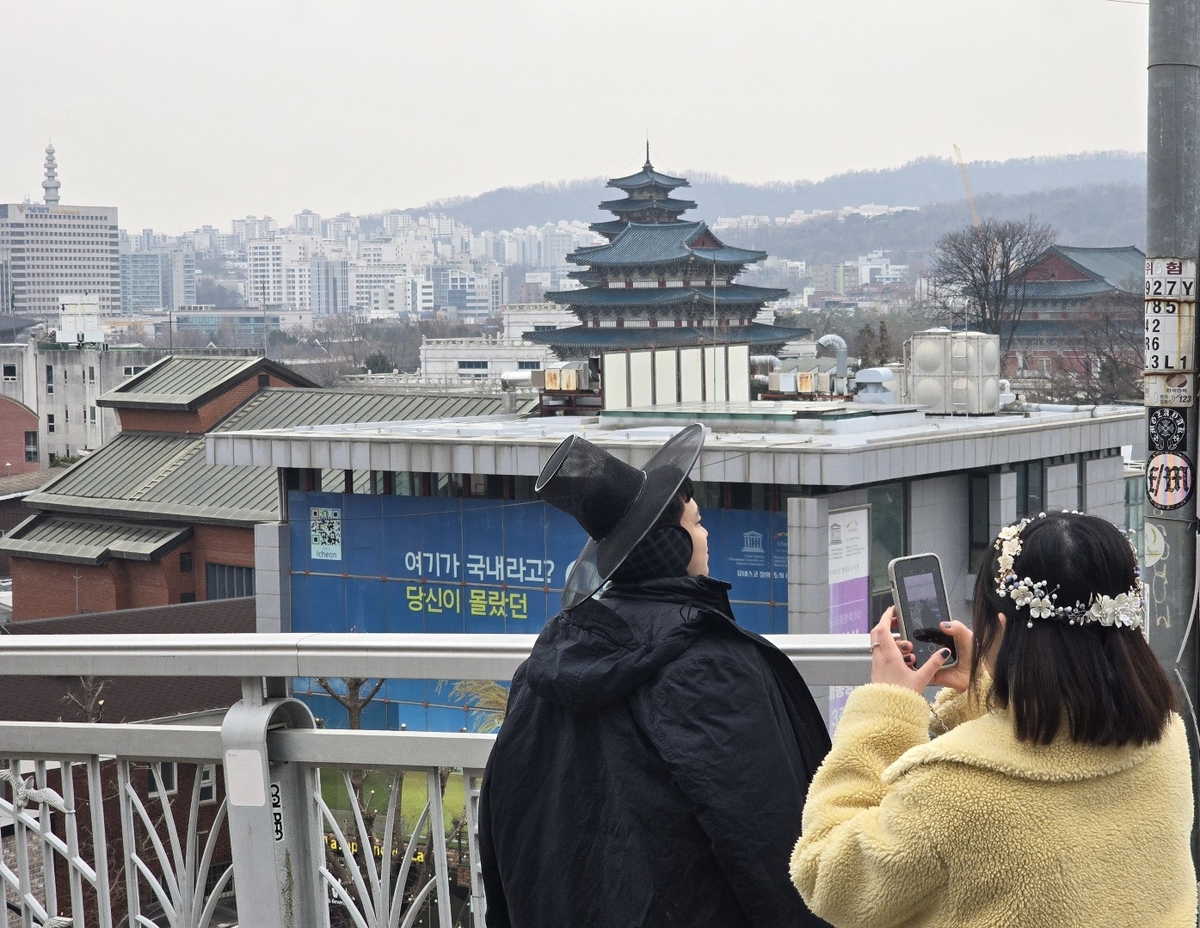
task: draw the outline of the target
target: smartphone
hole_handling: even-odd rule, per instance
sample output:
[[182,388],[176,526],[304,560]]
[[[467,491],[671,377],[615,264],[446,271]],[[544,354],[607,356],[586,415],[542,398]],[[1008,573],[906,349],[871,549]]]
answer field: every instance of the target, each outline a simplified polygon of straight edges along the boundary
[[944,666],[953,666],[957,660],[954,639],[940,628],[940,623],[951,618],[940,561],[936,554],[929,553],[893,559],[887,567],[899,624],[899,637],[911,642],[916,660],[914,666],[919,667],[942,648],[949,648],[951,653]]

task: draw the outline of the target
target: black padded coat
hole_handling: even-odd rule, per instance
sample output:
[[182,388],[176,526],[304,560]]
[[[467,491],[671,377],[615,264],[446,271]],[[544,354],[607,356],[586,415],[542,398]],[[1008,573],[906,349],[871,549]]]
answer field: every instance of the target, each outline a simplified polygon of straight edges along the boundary
[[609,590],[600,601],[590,600],[550,620],[514,679],[507,713],[485,774],[480,809],[480,848],[489,928],[717,928],[817,926],[826,924],[807,911],[788,878],[788,860],[799,834],[804,795],[830,743],[825,725],[802,678],[788,659],[766,640],[739,627],[733,619],[725,582],[698,577],[657,580]]

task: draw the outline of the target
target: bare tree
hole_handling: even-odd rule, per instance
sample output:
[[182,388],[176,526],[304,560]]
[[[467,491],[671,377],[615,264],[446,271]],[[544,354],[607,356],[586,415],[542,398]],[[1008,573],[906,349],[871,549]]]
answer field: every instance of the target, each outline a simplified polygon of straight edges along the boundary
[[1079,325],[1074,355],[1076,360],[1071,366],[1079,381],[1078,392],[1083,402],[1091,404],[1142,401],[1141,383],[1144,339],[1143,303],[1139,297],[1133,294],[1119,293],[1100,297],[1089,303]]
[[930,281],[931,294],[946,322],[1001,336],[1001,358],[1007,358],[1026,303],[1026,271],[1054,241],[1057,232],[1031,215],[1024,221],[987,219],[978,224],[948,233],[939,239],[932,254]]

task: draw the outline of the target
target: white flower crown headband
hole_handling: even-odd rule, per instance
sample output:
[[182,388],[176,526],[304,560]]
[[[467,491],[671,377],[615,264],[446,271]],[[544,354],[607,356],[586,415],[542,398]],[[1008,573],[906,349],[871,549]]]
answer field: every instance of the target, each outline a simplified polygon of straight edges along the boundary
[[[1071,606],[1057,604],[1057,589],[1047,592],[1048,580],[1033,581],[1030,577],[1020,578],[1013,570],[1014,562],[1022,551],[1021,531],[1035,519],[1031,516],[1001,530],[994,544],[995,549],[999,552],[996,591],[1000,598],[1011,598],[1016,608],[1028,607],[1030,618],[1027,626],[1033,628],[1033,619],[1051,619],[1064,620],[1071,625],[1097,622],[1106,626],[1120,625],[1133,629],[1142,628],[1145,615],[1143,586],[1139,575],[1130,590],[1115,597],[1094,593],[1090,603],[1076,602]],[[1044,518],[1047,514],[1042,512],[1035,518]]]

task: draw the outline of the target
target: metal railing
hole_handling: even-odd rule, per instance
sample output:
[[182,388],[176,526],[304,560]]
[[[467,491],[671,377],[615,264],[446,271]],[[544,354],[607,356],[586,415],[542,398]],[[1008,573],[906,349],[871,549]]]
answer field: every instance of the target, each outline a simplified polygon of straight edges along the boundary
[[[237,924],[259,928],[411,928],[415,923],[483,926],[484,905],[476,842],[479,784],[495,736],[486,734],[321,729],[306,706],[287,695],[292,677],[509,680],[532,646],[534,635],[290,635],[15,636],[0,638],[0,674],[98,678],[151,676],[242,678],[242,697],[216,725],[0,722],[0,928],[84,928],[221,928]],[[870,665],[867,635],[773,636],[813,687],[865,683]],[[462,791],[462,814],[446,806],[451,786]]]

